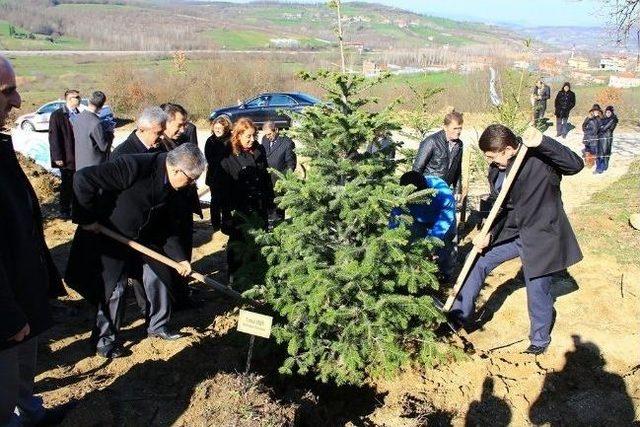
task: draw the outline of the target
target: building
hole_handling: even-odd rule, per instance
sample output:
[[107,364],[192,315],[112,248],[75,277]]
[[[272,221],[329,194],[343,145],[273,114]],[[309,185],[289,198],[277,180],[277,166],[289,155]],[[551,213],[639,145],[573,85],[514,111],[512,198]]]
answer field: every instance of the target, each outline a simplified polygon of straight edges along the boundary
[[588,70],[589,68],[589,61],[586,57],[575,56],[568,59],[567,64],[569,67],[580,70]]
[[521,60],[517,60],[513,62],[513,67],[519,69],[528,70],[531,68],[531,64],[529,62]]
[[375,77],[379,75],[383,72],[388,70],[388,66],[384,64],[379,63],[375,61],[366,60],[363,61],[362,72],[365,77]]
[[606,71],[621,72],[626,71],[628,60],[625,56],[603,56],[600,61],[599,68]]
[[640,78],[632,73],[628,72],[627,73],[623,73],[619,75],[611,75],[609,81],[609,86],[617,88],[627,88],[640,87]]
[[282,38],[278,38],[280,39],[270,39],[270,44],[272,47],[279,48],[296,48],[300,47],[300,43],[298,40],[294,39]]

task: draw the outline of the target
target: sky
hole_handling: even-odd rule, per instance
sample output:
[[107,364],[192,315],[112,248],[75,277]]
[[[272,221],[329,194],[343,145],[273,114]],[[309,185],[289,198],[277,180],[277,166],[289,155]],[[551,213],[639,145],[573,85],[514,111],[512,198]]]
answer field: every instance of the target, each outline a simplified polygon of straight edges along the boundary
[[[379,3],[429,15],[454,19],[496,24],[511,24],[529,26],[605,26],[607,18],[596,13],[597,7],[601,2],[592,0],[453,0],[378,0],[374,1],[364,0],[369,3]],[[286,0],[290,2],[303,3],[317,3],[319,0]],[[244,4],[252,0],[227,0]]]

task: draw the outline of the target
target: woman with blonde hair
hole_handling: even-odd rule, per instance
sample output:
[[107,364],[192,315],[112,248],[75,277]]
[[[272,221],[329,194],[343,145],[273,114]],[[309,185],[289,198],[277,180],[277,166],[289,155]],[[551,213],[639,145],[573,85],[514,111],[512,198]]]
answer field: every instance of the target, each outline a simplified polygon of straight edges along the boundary
[[256,141],[257,129],[254,123],[248,118],[241,118],[234,124],[231,134],[229,149],[222,159],[214,177],[214,187],[217,192],[217,199],[223,214],[222,232],[229,235],[229,241],[227,253],[228,271],[230,277],[242,264],[233,250],[234,242],[244,241],[242,227],[250,217],[256,220],[262,227],[266,227],[269,211],[274,207],[274,196],[272,183],[268,170],[266,154],[263,146]]

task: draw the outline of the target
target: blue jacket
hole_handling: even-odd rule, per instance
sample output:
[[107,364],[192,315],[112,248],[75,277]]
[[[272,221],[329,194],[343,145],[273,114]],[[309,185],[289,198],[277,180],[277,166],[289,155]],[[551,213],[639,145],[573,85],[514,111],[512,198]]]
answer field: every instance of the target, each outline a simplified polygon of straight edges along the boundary
[[[426,203],[412,204],[408,205],[409,212],[414,220],[412,227],[412,232],[413,236],[419,238],[430,237],[434,237],[444,241],[445,236],[455,224],[455,213],[456,205],[454,196],[452,191],[445,181],[440,178],[432,176],[426,176],[425,181],[427,188],[437,190],[437,193],[431,198],[430,203]],[[390,228],[396,228],[398,225],[396,218],[404,212],[401,208],[394,208],[391,213]]]

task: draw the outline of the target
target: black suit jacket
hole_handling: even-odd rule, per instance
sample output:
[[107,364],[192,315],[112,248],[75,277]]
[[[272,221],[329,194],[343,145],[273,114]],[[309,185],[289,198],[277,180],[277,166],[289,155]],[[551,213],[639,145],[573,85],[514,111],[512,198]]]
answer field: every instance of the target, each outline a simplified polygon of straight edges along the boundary
[[[279,134],[272,143],[265,135],[262,139],[262,145],[265,151],[268,165],[269,167],[284,173],[288,170],[294,171],[297,164],[297,159],[295,151],[295,144],[289,137]],[[275,184],[275,176],[272,175],[272,180]]]
[[52,322],[47,299],[51,291],[64,291],[58,272],[55,267],[45,242],[40,208],[36,194],[24,173],[20,167],[9,136],[0,134],[0,313],[0,351],[18,343],[7,341],[29,323],[31,331],[27,339],[36,336],[50,326]]
[[[520,235],[523,248],[523,269],[527,277],[533,278],[563,270],[583,259],[582,254],[571,226],[563,207],[560,188],[562,175],[572,175],[581,171],[584,166],[582,159],[571,150],[551,138],[544,136],[540,147],[530,148],[505,203],[491,231],[492,245],[497,245]],[[488,177],[492,195],[497,196],[495,184],[499,169],[492,164]],[[507,168],[508,173],[514,159]]]
[[[126,155],[98,166],[85,168],[75,174],[74,191],[77,201],[77,208],[73,212],[75,222],[81,225],[98,222],[123,235],[161,252],[178,262],[187,260],[181,239],[181,222],[176,220],[184,210],[184,200],[179,194],[184,190],[176,191],[171,188],[166,175],[166,152],[137,155]],[[111,294],[124,264],[130,262],[131,255],[123,245],[110,241],[106,237],[91,235],[78,226],[71,251],[66,276],[68,284],[88,298],[99,296],[100,292],[82,293],[83,288],[91,281],[86,278],[101,278],[106,296]],[[166,269],[156,269],[153,262],[149,262],[162,279]],[[96,267],[102,271],[86,271]]]
[[114,149],[110,156],[110,160],[114,160],[124,155],[131,154],[145,154],[157,152],[161,150],[157,147],[148,149],[137,136],[134,130],[127,138],[125,141],[124,141]]
[[[52,168],[60,168],[64,169],[75,170],[75,142],[72,124],[69,119],[69,112],[66,105],[54,111],[50,116],[49,125],[49,140],[51,163]],[[55,161],[63,161],[64,163],[62,167],[55,164]]]

